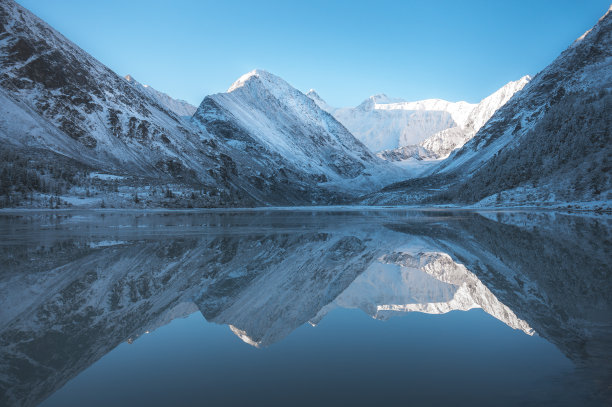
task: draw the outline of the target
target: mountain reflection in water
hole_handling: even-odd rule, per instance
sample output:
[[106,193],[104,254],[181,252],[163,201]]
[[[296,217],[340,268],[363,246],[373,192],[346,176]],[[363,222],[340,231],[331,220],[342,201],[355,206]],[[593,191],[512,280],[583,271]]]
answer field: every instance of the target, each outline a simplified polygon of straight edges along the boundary
[[0,405],[37,405],[123,342],[131,341],[176,319],[199,311],[208,322],[225,325],[244,342],[255,347],[271,347],[306,323],[317,325],[335,308],[359,308],[372,317],[383,320],[409,312],[436,314],[479,308],[511,328],[547,339],[575,364],[584,381],[594,384],[594,400],[610,400],[612,337],[611,223],[609,218],[529,212],[361,211],[269,211],[139,213],[95,212],[16,213],[0,215],[0,299]]

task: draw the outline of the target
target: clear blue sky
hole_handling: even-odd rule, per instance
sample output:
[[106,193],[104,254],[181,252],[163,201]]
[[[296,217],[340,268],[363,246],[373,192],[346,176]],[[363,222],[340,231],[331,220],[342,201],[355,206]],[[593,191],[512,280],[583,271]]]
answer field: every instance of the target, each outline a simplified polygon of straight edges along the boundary
[[480,1],[458,0],[337,1],[329,0],[282,1],[178,0],[169,1],[143,0],[116,0],[94,1],[72,0],[17,0],[120,75],[130,74],[143,83],[197,105],[206,94],[225,91],[240,75],[258,67],[280,76],[302,91],[315,88],[322,97],[334,106],[355,106],[371,94],[382,93],[411,100],[430,98],[476,102],[506,83],[527,74],[534,75],[548,64],[576,38],[596,23],[609,7],[611,0],[578,0]]

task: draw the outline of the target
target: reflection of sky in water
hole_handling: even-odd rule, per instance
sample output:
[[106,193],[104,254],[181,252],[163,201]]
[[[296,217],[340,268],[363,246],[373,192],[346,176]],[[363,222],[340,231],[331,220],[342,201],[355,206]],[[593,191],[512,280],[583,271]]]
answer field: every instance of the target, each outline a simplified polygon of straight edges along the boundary
[[43,405],[158,405],[247,404],[290,405],[337,404],[496,405],[584,405],[595,381],[600,390],[609,383],[611,286],[608,219],[537,213],[503,213],[380,211],[305,211],[212,212],[214,213],[90,213],[0,215],[0,258],[5,266],[0,276],[0,368],[0,405],[7,395],[30,406],[49,396]]
[[442,403],[513,405],[528,398],[540,399],[543,391],[559,402],[568,402],[564,376],[572,372],[572,365],[553,345],[539,337],[530,337],[501,323],[480,310],[432,316],[415,313],[383,322],[369,318],[359,310],[335,309],[316,328],[306,323],[283,340],[267,348],[259,349],[244,344],[225,326],[207,323],[198,312],[177,320],[129,344],[123,343],[47,400],[44,406],[93,405],[103,406],[125,404],[165,406],[178,403],[188,405],[257,404],[254,399],[282,405],[314,405],[323,403],[357,405],[376,405],[382,401],[393,404],[438,405]]

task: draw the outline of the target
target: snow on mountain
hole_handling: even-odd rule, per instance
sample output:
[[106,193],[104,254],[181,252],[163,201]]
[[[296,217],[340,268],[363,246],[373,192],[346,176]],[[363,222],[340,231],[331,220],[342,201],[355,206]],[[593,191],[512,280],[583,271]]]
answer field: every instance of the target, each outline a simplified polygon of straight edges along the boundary
[[478,200],[502,191],[522,187],[532,189],[532,193],[546,195],[553,200],[581,200],[603,199],[612,187],[612,177],[609,173],[611,152],[612,118],[609,107],[612,99],[612,7],[589,32],[581,37],[540,73],[520,92],[493,115],[490,121],[461,149],[440,166],[438,174],[459,174],[467,180],[462,195]]
[[[213,148],[211,135],[191,125],[165,106],[153,93],[141,86],[135,86],[116,74],[31,13],[11,0],[0,1],[0,25],[3,29],[0,45],[0,98],[2,110],[10,112],[12,120],[0,120],[0,138],[5,142],[0,153],[17,163],[16,157],[30,162],[28,172],[44,165],[44,170],[20,187],[39,193],[44,197],[72,194],[90,187],[88,172],[94,170],[104,173],[127,175],[139,179],[126,181],[132,185],[162,185],[167,189],[169,183],[179,183],[198,195],[199,204],[218,206],[220,194],[250,206],[255,200],[240,192],[241,179],[225,173],[229,157],[223,157],[223,147]],[[8,190],[9,202],[2,205],[18,204],[19,194],[12,195]],[[106,194],[117,188],[117,184],[107,183],[101,186]],[[153,200],[159,201],[153,190],[143,191]],[[52,175],[62,173],[71,175],[62,177]],[[125,199],[132,202],[132,192]]]
[[422,141],[419,145],[433,153],[437,158],[442,159],[447,157],[454,150],[461,147],[475,135],[480,129],[493,115],[493,114],[530,81],[531,77],[527,75],[516,81],[510,82],[492,94],[482,100],[470,113],[463,124],[452,128],[446,129],[433,135]]
[[395,149],[382,151],[376,154],[381,158],[393,162],[398,162],[405,161],[409,159],[414,159],[418,161],[421,161],[425,159],[435,159],[438,157],[429,150],[419,145],[407,145],[409,146],[400,147]]
[[[474,107],[456,109],[453,114],[454,121],[457,125],[444,129],[428,137],[417,145],[409,145],[385,151],[378,154],[383,158],[396,163],[411,159],[422,160],[437,160],[446,158],[454,150],[462,146],[473,137],[480,128],[488,121],[495,111],[505,104],[515,93],[523,88],[530,80],[530,76],[526,76],[516,81],[510,82],[484,99]],[[421,106],[428,109],[445,107],[444,101],[424,101],[422,102],[413,102],[411,107]],[[410,107],[411,104],[404,103],[403,106]],[[415,156],[414,151],[419,151]],[[465,112],[469,112],[466,117]]]
[[[612,191],[612,178],[610,171],[612,117],[609,113],[612,100],[612,7],[592,29],[576,41],[548,66],[527,83],[483,125],[473,138],[434,168],[428,177],[410,180],[387,187],[379,194],[366,198],[367,202],[386,203],[415,202],[425,199],[430,202],[474,203],[480,201],[487,205],[588,205],[598,202],[609,208],[609,195]],[[479,121],[474,118],[474,126],[482,121],[486,114]]]
[[310,89],[306,94],[306,96],[307,96],[313,100],[321,109],[333,115],[334,108],[328,104],[325,100],[322,99],[314,89]]
[[[247,153],[250,158],[264,165],[256,170],[265,174],[263,178],[270,180],[285,177],[282,173],[292,172],[304,181],[322,187],[343,192],[352,192],[370,190],[376,185],[381,185],[402,176],[401,172],[396,171],[387,163],[374,155],[331,115],[322,109],[311,99],[277,76],[262,70],[254,70],[244,75],[231,85],[227,92],[206,97],[193,117],[192,121],[210,133],[219,135],[225,143]],[[280,175],[276,171],[284,168]]]
[[468,115],[475,106],[466,102],[450,102],[438,99],[431,99],[413,102],[408,102],[382,94],[371,96],[355,108],[333,108],[326,103],[316,94],[316,103],[330,113],[370,149],[375,152],[392,149],[408,145],[416,144],[439,131],[452,127],[465,124]]
[[180,116],[191,116],[196,112],[197,108],[186,101],[178,99],[175,99],[165,93],[156,90],[148,85],[143,85],[134,79],[131,75],[126,75],[125,79],[132,84],[143,89],[156,99],[160,104]]
[[[0,206],[13,206],[35,201],[34,205],[104,205],[105,200],[120,206],[236,206],[338,203],[403,177],[402,173],[371,153],[331,116],[317,107],[311,100],[278,78],[261,71],[247,74],[234,83],[227,94],[214,95],[204,100],[196,120],[182,117],[189,107],[133,80],[120,77],[31,13],[11,0],[0,1],[0,21],[3,31],[0,47],[0,110],[11,115],[0,118],[0,139],[4,140],[0,153],[8,172],[37,172],[29,177],[14,176],[23,184],[2,186]],[[91,172],[121,176],[105,181],[92,181]],[[31,193],[27,202],[21,190]],[[96,198],[87,199],[93,189]]]
[[444,111],[449,113],[457,126],[464,126],[468,116],[475,107],[475,105],[463,101],[457,102],[450,102],[440,99],[427,99],[419,101],[413,102],[400,101],[402,102],[386,101],[375,101],[374,108],[378,110],[396,110],[419,111]]

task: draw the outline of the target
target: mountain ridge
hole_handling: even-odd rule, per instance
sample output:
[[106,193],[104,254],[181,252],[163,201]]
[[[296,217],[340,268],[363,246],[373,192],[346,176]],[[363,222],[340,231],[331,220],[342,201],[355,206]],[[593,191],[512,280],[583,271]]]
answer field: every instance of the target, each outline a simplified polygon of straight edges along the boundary
[[160,104],[180,116],[192,116],[197,109],[197,107],[182,99],[176,99],[166,93],[159,91],[148,85],[143,85],[128,74],[124,78],[129,82],[138,87],[141,87],[159,101]]
[[[3,0],[0,4],[0,23],[5,30],[0,46],[0,96],[3,110],[9,114],[0,120],[0,139],[7,141],[0,150],[4,175],[0,182],[0,206],[84,207],[191,207],[208,207],[323,204],[339,203],[403,177],[401,173],[370,153],[346,129],[290,85],[278,78],[269,83],[266,92],[270,107],[286,117],[301,115],[308,130],[277,121],[277,143],[262,142],[267,134],[256,129],[257,137],[234,124],[250,122],[249,113],[235,103],[236,111],[225,111],[226,117],[235,119],[214,133],[207,131],[201,120],[183,117],[174,100],[129,78],[120,77],[24,8],[11,0]],[[254,80],[271,80],[271,75],[255,70],[233,84],[232,96],[208,98],[214,108],[228,98],[248,97],[246,90]],[[331,143],[329,148],[279,149],[280,144],[296,144],[304,132]],[[274,93],[291,95],[280,104]],[[260,118],[265,118],[266,106],[260,106]],[[286,152],[301,153],[283,157]]]
[[483,206],[516,205],[542,205],[558,207],[575,206],[608,211],[612,186],[610,170],[612,119],[608,113],[612,102],[612,29],[611,7],[594,27],[574,42],[493,115],[471,140],[431,170],[428,176],[388,186],[379,193],[365,198],[367,203],[419,203],[472,204]]

